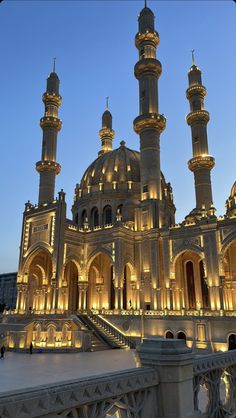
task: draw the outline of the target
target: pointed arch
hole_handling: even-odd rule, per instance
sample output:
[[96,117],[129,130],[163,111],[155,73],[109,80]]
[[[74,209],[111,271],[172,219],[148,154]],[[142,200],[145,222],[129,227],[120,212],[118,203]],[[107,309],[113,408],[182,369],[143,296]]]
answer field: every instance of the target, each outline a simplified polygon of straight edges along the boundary
[[222,254],[222,272],[224,277],[223,286],[224,308],[227,310],[236,310],[236,239],[233,240],[230,240],[224,248],[224,252]]
[[68,293],[67,303],[65,304],[64,308],[72,312],[76,312],[78,308],[78,275],[79,277],[78,271],[78,267],[77,263],[73,260],[67,260],[67,261],[64,266],[64,281],[67,285]]
[[112,270],[113,262],[111,257],[105,252],[101,251],[93,255],[90,259],[88,263],[88,308],[92,309],[99,309],[106,308],[106,309],[110,308],[111,303],[112,285]]
[[[41,243],[39,244],[35,244],[35,245],[31,247],[30,251],[26,253],[25,260],[23,268],[23,274],[28,273],[28,270],[29,266],[36,255],[42,251],[48,254],[52,261],[52,256],[51,247],[47,244]],[[36,248],[33,248],[34,247]]]
[[37,312],[43,312],[47,307],[47,302],[50,306],[50,294],[46,290],[49,285],[50,287],[51,277],[52,279],[53,265],[52,256],[50,252],[46,249],[40,246],[36,249],[30,253],[26,261],[23,269],[23,273],[27,278],[28,285],[28,289],[25,306],[24,310],[33,310]]
[[175,309],[182,309],[182,308],[198,310],[203,308],[207,309],[210,307],[209,294],[204,265],[204,260],[201,256],[202,252],[194,252],[191,250],[186,250],[179,253],[174,265],[175,269],[175,288],[173,297]]

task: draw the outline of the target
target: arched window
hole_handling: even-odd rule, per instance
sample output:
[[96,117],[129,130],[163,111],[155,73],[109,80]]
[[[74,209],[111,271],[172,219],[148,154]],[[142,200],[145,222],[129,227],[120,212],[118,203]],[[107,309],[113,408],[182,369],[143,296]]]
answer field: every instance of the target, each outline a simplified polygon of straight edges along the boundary
[[48,329],[47,330],[48,342],[47,340],[48,345],[55,345],[56,333],[56,327],[53,325],[49,325]]
[[81,225],[80,225],[82,228],[84,224],[87,219],[87,212],[85,209],[82,211],[81,218]]
[[91,224],[94,228],[95,227],[99,226],[99,216],[98,209],[95,207],[94,207],[91,212]]
[[75,222],[78,226],[79,220],[78,212],[75,216]]
[[106,206],[103,211],[103,221],[104,225],[111,224],[112,224],[112,210],[111,206]]
[[193,265],[192,261],[188,261],[186,264],[186,277],[187,285],[188,301],[189,309],[196,309],[196,302],[195,291],[194,276],[194,272]]
[[184,332],[180,331],[179,331],[177,335],[177,339],[181,339],[185,341],[186,343],[186,334]]
[[173,339],[174,337],[173,333],[171,331],[167,331],[165,335],[165,338],[168,339]]
[[235,350],[236,348],[236,334],[231,334],[230,336],[229,334],[228,343],[228,350]]
[[199,264],[200,274],[201,286],[202,292],[202,296],[203,308],[206,309],[210,308],[209,289],[208,291],[207,281],[206,283],[204,268],[203,261],[201,260]]
[[121,215],[122,215],[123,205],[124,204],[120,204],[117,208],[117,212]]

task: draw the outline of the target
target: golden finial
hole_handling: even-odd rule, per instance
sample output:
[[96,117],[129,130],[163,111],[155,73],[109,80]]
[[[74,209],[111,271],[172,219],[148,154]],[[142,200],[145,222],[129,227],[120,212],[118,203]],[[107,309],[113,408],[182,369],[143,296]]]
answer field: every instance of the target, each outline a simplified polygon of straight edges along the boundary
[[108,111],[109,103],[109,98],[107,95],[106,100],[106,108]]
[[56,57],[54,57],[53,60],[53,72],[55,73],[56,59]]
[[195,58],[194,54],[195,50],[194,49],[191,51],[192,55],[192,65],[195,65]]

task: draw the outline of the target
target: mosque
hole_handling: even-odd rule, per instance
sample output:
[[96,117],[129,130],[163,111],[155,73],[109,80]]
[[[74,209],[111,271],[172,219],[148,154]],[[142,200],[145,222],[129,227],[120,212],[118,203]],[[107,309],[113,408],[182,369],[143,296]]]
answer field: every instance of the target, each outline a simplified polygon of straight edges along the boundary
[[59,90],[59,78],[54,69],[47,79],[46,91],[42,98],[45,108],[44,115],[39,122],[43,133],[41,159],[35,165],[40,178],[38,203],[34,205],[28,201],[25,206],[17,283],[17,304],[14,316],[28,319],[24,325],[25,339],[19,343],[19,347],[24,347],[30,339],[37,346],[77,346],[71,335],[82,329],[76,321],[89,316],[95,327],[99,321],[120,334],[136,341],[145,336],[153,335],[170,338],[184,338],[188,344],[197,350],[222,351],[236,347],[236,182],[232,188],[226,203],[226,214],[218,219],[213,202],[211,175],[215,162],[208,149],[207,126],[210,116],[204,105],[206,89],[202,83],[201,71],[194,61],[188,72],[188,85],[186,94],[190,109],[186,121],[191,130],[192,142],[192,155],[188,163],[189,170],[193,173],[196,200],[192,210],[181,224],[175,224],[175,209],[172,186],[161,170],[160,137],[166,126],[166,119],[159,109],[158,84],[162,71],[161,62],[155,57],[160,37],[155,29],[153,12],[145,5],[139,16],[135,45],[138,51],[138,60],[134,68],[134,73],[139,85],[139,114],[133,122],[134,129],[140,141],[139,151],[130,149],[122,140],[118,149],[113,149],[114,132],[111,113],[107,108],[103,114],[100,132],[101,146],[97,157],[85,171],[81,181],[76,184],[72,209],[72,219],[67,219],[65,193],[62,189],[55,198],[55,179],[62,169],[56,159],[57,149],[57,137],[62,125],[58,112],[62,100]]

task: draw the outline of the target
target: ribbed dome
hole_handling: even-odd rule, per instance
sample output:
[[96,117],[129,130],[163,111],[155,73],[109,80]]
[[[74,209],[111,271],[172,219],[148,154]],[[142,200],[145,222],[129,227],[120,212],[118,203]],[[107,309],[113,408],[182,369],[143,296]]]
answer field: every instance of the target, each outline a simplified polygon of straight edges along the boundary
[[139,167],[140,157],[139,152],[130,149],[125,146],[125,142],[121,141],[119,148],[112,151],[106,153],[97,158],[88,168],[84,174],[81,180],[80,186],[82,189],[89,186],[97,185],[100,183],[110,183],[114,182],[121,183],[126,183],[129,181],[136,182],[134,183],[140,182],[140,165]]
[[236,183],[235,181],[231,189],[230,196],[230,197],[234,197],[236,194]]
[[236,182],[234,182],[233,186],[232,186],[229,198],[226,201],[226,212],[228,216],[235,216],[236,214]]

